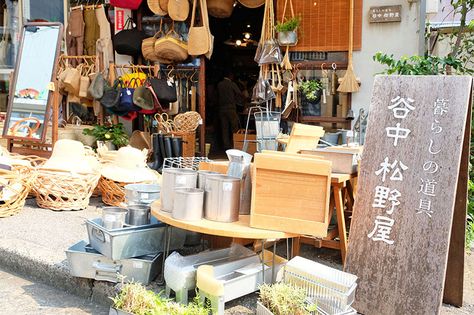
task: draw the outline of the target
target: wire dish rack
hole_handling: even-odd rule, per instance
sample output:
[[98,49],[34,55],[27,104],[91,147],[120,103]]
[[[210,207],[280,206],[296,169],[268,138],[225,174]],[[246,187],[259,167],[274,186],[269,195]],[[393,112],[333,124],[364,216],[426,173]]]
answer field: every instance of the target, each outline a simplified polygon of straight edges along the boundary
[[163,169],[176,168],[182,168],[195,170],[197,171],[201,162],[212,162],[212,160],[211,160],[206,157],[175,157],[173,158],[165,158],[164,161]]

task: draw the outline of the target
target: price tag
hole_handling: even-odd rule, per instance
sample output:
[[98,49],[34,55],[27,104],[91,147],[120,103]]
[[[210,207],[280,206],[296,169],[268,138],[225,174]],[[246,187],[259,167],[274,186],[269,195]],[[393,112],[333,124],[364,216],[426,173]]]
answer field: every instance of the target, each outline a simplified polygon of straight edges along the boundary
[[203,120],[201,119],[199,119],[198,124],[201,125],[203,124]]
[[184,176],[176,176],[176,177],[175,181],[177,185],[185,185],[186,183],[186,177]]
[[232,183],[223,183],[223,191],[228,192],[232,191],[233,185]]
[[148,199],[149,198],[149,194],[147,193],[142,193],[141,195],[141,199]]
[[133,264],[133,268],[138,269],[142,269],[143,267],[143,262],[139,261],[134,261]]
[[47,89],[50,91],[55,91],[55,86],[54,82],[49,82],[47,85]]
[[168,86],[172,87],[173,83],[174,83],[174,79],[173,78],[169,78],[167,81]]
[[128,88],[126,91],[127,95],[129,95],[129,96],[133,94],[131,92]]
[[114,222],[116,221],[116,217],[115,216],[106,214],[104,217],[104,221],[110,222]]

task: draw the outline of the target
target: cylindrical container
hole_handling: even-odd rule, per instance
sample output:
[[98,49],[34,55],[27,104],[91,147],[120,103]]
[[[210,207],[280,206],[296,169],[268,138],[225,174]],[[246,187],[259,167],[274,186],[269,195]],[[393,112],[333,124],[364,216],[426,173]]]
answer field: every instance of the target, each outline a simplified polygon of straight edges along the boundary
[[197,187],[204,190],[205,188],[206,178],[211,175],[218,175],[221,173],[210,171],[205,170],[202,170],[198,171],[198,183]]
[[156,184],[129,184],[124,187],[126,201],[128,205],[141,204],[150,204],[154,201],[160,198],[160,186]]
[[206,181],[205,205],[204,214],[206,219],[221,222],[233,222],[238,221],[239,217],[240,197],[240,190],[241,180],[238,178],[227,176],[209,176]]
[[196,188],[197,182],[197,172],[193,170],[187,169],[179,169],[172,168],[168,169],[163,169],[162,174],[162,185],[160,194],[161,196],[161,210],[167,212],[172,212],[173,208],[174,192],[176,188]]
[[202,219],[203,213],[204,190],[196,188],[176,188],[174,195],[174,203],[173,207],[172,216],[174,219],[186,221],[197,221]]
[[137,204],[133,204],[135,205],[130,205],[127,207],[128,211],[127,220],[127,224],[135,226],[145,225],[150,224],[150,206],[146,204],[139,205]]
[[122,228],[126,221],[127,209],[125,209],[118,207],[106,207],[102,208],[102,219],[104,228],[109,230]]

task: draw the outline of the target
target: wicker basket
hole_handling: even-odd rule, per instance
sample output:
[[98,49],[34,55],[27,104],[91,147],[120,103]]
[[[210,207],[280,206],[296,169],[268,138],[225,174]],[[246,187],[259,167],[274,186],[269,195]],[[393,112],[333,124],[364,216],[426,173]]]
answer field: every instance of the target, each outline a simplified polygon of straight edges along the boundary
[[[11,171],[0,170],[0,185],[2,189],[0,193],[0,217],[6,217],[14,215],[20,212],[23,208],[25,204],[25,201],[32,187],[32,185],[36,177],[36,173],[30,168],[22,166],[17,166]],[[6,198],[5,193],[10,196]]]
[[90,198],[101,176],[97,173],[92,174],[74,173],[58,170],[42,169],[37,171],[38,175],[33,187],[36,194],[36,201],[39,207],[58,211],[69,210],[81,210],[88,207]]
[[102,176],[99,181],[99,188],[101,192],[102,198],[102,202],[107,205],[120,207],[126,202],[125,197],[125,191],[124,187],[129,184],[150,184],[153,182],[145,181],[146,182],[129,183],[117,182]]
[[195,131],[190,132],[184,131],[174,131],[173,130],[172,135],[176,137],[182,137],[183,143],[183,157],[194,157],[195,155],[196,138],[196,134]]

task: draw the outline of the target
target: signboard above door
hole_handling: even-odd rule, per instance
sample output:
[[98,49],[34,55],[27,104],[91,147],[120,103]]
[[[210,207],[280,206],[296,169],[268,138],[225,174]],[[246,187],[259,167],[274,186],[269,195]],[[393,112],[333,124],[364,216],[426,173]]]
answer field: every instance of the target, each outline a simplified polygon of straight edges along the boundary
[[393,5],[391,6],[382,6],[370,7],[369,14],[369,23],[376,23],[397,22],[401,22],[401,15],[402,5]]

